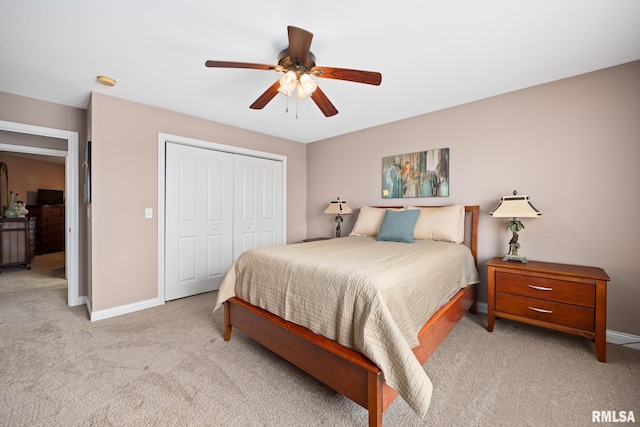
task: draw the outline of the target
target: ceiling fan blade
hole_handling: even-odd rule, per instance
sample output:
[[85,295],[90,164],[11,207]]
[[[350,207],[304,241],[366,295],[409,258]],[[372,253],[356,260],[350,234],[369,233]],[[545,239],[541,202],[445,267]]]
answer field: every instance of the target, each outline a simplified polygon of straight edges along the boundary
[[231,61],[222,61],[208,60],[204,63],[206,67],[224,68],[243,68],[247,69],[270,70],[279,70],[278,66],[272,65],[261,64],[251,63],[235,62]]
[[327,67],[320,67],[316,66],[311,69],[311,73],[318,78],[326,78],[342,80],[373,85],[381,85],[382,76],[381,73],[376,72],[346,69]]
[[308,57],[313,36],[313,34],[303,29],[291,26],[288,26],[289,49],[289,55],[292,61],[296,65],[305,65]]
[[271,86],[252,104],[250,106],[251,109],[261,109],[265,107],[278,93],[278,89],[280,85],[279,79]]
[[318,86],[311,95],[312,99],[320,109],[326,117],[330,117],[338,114],[338,111],[321,89]]

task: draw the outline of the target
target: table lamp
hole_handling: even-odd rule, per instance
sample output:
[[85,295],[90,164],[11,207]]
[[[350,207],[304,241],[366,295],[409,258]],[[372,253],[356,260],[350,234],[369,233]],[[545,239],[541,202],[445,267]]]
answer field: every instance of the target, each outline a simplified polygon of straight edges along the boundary
[[529,200],[529,196],[523,196],[517,195],[517,191],[513,190],[513,196],[506,196],[502,197],[499,204],[494,210],[490,212],[490,215],[496,217],[511,217],[512,219],[507,222],[507,229],[511,230],[513,235],[509,243],[509,250],[508,254],[504,256],[503,260],[510,261],[519,261],[523,263],[527,263],[526,257],[517,253],[520,246],[518,242],[518,232],[524,228],[523,223],[516,218],[519,217],[538,217],[543,214],[533,206]]
[[342,215],[347,215],[352,213],[352,210],[345,201],[339,199],[339,196],[336,201],[331,201],[329,205],[324,212],[326,214],[335,214],[336,230],[336,237],[341,237],[341,225],[340,225],[343,221]]

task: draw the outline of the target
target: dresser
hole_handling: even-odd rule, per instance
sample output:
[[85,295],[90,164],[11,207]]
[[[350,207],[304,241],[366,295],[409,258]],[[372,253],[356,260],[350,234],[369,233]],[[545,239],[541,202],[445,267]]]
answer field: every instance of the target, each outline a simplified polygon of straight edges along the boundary
[[65,250],[65,205],[62,204],[58,205],[30,205],[26,207],[29,212],[29,216],[37,217],[36,244],[36,254],[40,255],[51,252],[61,251]]
[[521,263],[494,258],[487,262],[488,304],[488,331],[492,332],[496,317],[514,320],[594,339],[597,357],[600,362],[606,362],[606,300],[607,284],[610,279],[602,268],[532,261]]
[[0,218],[0,272],[4,267],[15,266],[23,266],[30,270],[31,262],[35,254],[35,240],[36,218],[32,217],[22,218]]

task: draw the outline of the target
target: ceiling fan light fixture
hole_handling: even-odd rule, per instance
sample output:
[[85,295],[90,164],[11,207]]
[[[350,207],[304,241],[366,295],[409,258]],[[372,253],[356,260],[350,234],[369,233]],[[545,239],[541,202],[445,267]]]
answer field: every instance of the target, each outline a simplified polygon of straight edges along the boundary
[[304,92],[303,86],[299,83],[298,83],[296,88],[296,92],[297,98],[302,99],[310,96],[312,94]]
[[293,92],[294,91],[287,91],[285,90],[281,87],[280,87],[276,90],[279,92],[283,94],[288,97],[291,97]]
[[290,70],[285,73],[280,79],[280,87],[278,90],[283,93],[289,92],[289,93],[293,92],[296,88],[297,82],[297,76],[295,72]]
[[308,96],[312,94],[317,88],[317,82],[311,78],[309,74],[304,74],[299,78],[298,93],[303,92],[304,96]]

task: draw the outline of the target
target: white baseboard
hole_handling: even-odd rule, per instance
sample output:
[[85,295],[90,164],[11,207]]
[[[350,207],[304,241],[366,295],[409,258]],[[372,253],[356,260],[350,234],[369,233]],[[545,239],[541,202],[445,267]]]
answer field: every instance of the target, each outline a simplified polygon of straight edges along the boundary
[[478,312],[486,314],[488,313],[488,304],[486,303],[481,302],[477,302],[476,306]]
[[[606,334],[606,341],[609,343],[615,344],[638,350],[640,350],[640,336],[624,333],[607,329]],[[477,302],[477,311],[486,314],[488,311],[488,303]]]
[[89,304],[87,304],[90,314],[90,319],[93,323],[93,321],[101,320],[126,314],[145,309],[154,307],[160,305],[157,298],[147,300],[124,305],[103,310],[92,311]]
[[607,342],[638,350],[640,350],[640,336],[629,334],[611,330],[607,330],[606,335],[606,340]]

